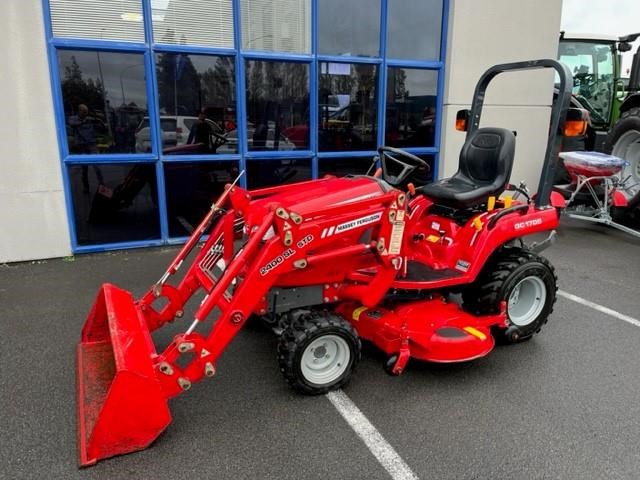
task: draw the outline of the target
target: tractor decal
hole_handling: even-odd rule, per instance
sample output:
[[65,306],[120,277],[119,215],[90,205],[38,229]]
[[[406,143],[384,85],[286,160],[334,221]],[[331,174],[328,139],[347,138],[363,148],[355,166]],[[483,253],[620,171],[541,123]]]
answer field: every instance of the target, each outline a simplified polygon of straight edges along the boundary
[[302,248],[308,245],[313,242],[314,238],[315,237],[311,234],[309,234],[302,239],[297,242],[297,246],[298,248]]
[[469,270],[471,263],[467,261],[461,259],[456,262],[455,269],[463,272],[467,272]]
[[366,225],[377,222],[382,216],[382,211],[374,214],[369,215],[343,223],[339,225],[335,228],[335,233],[341,233],[347,231]]
[[264,266],[260,270],[260,274],[263,276],[267,275],[271,271],[281,264],[288,258],[295,254],[296,251],[290,248],[282,253]]
[[515,230],[519,230],[530,227],[536,226],[542,224],[543,222],[542,218],[534,218],[536,219],[529,220],[522,222],[518,222],[514,224],[514,228]]

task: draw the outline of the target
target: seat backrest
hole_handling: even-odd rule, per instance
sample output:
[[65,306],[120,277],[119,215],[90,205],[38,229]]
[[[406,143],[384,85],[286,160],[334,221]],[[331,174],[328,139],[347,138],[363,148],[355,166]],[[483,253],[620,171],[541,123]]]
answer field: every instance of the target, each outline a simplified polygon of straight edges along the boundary
[[509,182],[513,164],[515,149],[515,134],[507,129],[497,128],[479,128],[473,132],[465,142],[460,154],[458,175],[462,174],[474,183],[481,185],[494,185],[496,190],[504,189],[505,185]]

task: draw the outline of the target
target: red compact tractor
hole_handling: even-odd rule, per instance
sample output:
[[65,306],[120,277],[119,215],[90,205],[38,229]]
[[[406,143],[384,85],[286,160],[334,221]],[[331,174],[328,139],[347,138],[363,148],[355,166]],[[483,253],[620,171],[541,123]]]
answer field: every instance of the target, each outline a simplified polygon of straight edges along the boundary
[[[558,212],[550,198],[560,132],[565,122],[572,83],[568,69],[552,59],[497,65],[486,71],[476,87],[458,170],[453,176],[415,189],[411,175],[426,162],[410,153],[387,147],[379,148],[380,169],[372,176],[333,177],[252,191],[230,184],[158,282],[140,300],[111,284],[103,285],[85,325],[78,348],[79,428],[80,464],[86,466],[108,457],[146,448],[172,421],[167,401],[205,378],[215,377],[218,358],[251,316],[269,317],[281,330],[277,355],[281,372],[292,387],[305,394],[319,394],[341,387],[348,381],[360,357],[361,338],[373,343],[389,357],[384,368],[393,375],[401,374],[410,358],[433,362],[461,362],[488,355],[497,341],[516,342],[530,338],[547,322],[556,298],[556,276],[550,262],[535,253],[549,243],[558,224]],[[505,71],[555,68],[561,80],[560,93],[552,109],[552,123],[536,201],[500,196],[508,189],[515,148],[515,133],[501,128],[479,128],[485,92],[491,79]],[[193,318],[163,351],[157,351],[150,333],[184,315],[186,302],[199,292],[204,296]],[[172,285],[168,282],[204,235],[208,235],[183,277]],[[528,248],[522,237],[539,232],[550,232],[547,240]],[[452,292],[461,293],[462,303],[449,299]]]

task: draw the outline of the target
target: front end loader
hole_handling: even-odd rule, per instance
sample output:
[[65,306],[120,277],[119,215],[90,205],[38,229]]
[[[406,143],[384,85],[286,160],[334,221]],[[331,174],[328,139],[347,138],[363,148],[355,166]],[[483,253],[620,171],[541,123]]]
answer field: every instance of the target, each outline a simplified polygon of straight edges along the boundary
[[[394,376],[403,372],[410,358],[435,362],[467,361],[487,355],[498,341],[515,342],[529,338],[542,329],[552,310],[557,290],[554,269],[538,252],[551,241],[559,216],[551,190],[558,132],[563,128],[571,87],[571,72],[551,59],[492,66],[480,79],[475,92],[457,174],[417,189],[410,180],[414,171],[427,166],[421,158],[397,149],[382,146],[378,151],[381,168],[373,175],[334,177],[252,191],[230,184],[158,281],[139,299],[111,284],[103,285],[84,327],[78,349],[78,428],[80,465],[87,466],[105,458],[146,448],[172,422],[168,401],[201,380],[216,376],[217,362],[227,346],[251,317],[269,317],[279,330],[278,363],[285,378],[294,389],[306,394],[320,394],[340,387],[348,381],[360,357],[361,340],[369,341],[388,354],[385,369]],[[505,129],[479,127],[485,91],[492,78],[505,71],[555,68],[562,83],[554,108],[538,197],[529,200],[524,189],[509,185],[515,146],[515,134]],[[156,347],[151,334],[168,323],[184,317],[188,300],[203,295],[193,317],[163,350]],[[526,246],[523,236],[550,231],[547,241]],[[188,258],[193,258],[182,277],[175,275]],[[451,300],[451,292],[462,292],[462,305]],[[504,193],[514,188],[524,193],[520,199]]]

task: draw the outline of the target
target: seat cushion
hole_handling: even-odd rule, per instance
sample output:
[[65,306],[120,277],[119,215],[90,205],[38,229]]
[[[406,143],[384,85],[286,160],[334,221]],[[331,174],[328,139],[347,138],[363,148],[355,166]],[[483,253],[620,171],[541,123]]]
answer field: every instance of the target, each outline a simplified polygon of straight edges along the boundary
[[501,194],[509,180],[512,168],[515,149],[515,136],[513,132],[500,128],[480,128],[469,134],[461,150],[458,170],[452,177],[440,180],[416,190],[430,198],[436,203],[455,208],[466,208],[484,203],[489,196]]
[[494,187],[492,184],[477,185],[465,178],[455,176],[437,181],[420,188],[420,193],[424,194],[438,203],[455,208],[466,208],[483,202],[489,196],[493,193]]

